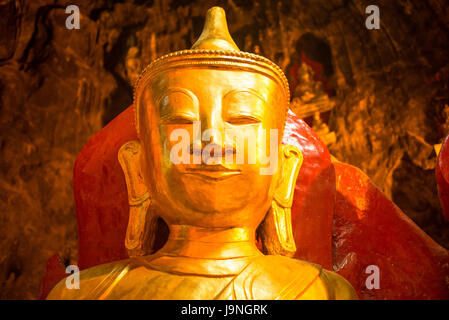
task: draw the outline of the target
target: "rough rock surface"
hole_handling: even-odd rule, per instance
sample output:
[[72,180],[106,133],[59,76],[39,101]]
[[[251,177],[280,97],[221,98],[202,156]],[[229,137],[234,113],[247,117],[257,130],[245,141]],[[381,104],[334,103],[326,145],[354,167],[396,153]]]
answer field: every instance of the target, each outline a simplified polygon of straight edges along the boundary
[[[372,1],[359,0],[273,1],[266,0],[182,1],[143,0],[123,1],[0,0],[0,148],[0,212],[0,298],[35,298],[47,258],[58,252],[67,264],[77,262],[77,234],[71,181],[73,164],[77,154],[90,137],[132,102],[132,81],[140,68],[162,54],[190,47],[200,34],[206,10],[213,5],[221,5],[226,9],[231,33],[241,50],[259,53],[275,61],[285,70],[301,56],[301,51],[323,66],[323,74],[335,94],[336,106],[330,115],[329,126],[337,134],[337,142],[329,149],[338,159],[355,165],[364,170],[389,197],[439,243],[449,248],[449,224],[444,222],[436,191],[434,146],[446,133],[444,106],[449,103],[449,5],[443,0],[410,1],[375,1],[380,9],[381,29],[368,31],[365,27],[365,9]],[[81,13],[80,30],[67,30],[65,6],[77,4]]]

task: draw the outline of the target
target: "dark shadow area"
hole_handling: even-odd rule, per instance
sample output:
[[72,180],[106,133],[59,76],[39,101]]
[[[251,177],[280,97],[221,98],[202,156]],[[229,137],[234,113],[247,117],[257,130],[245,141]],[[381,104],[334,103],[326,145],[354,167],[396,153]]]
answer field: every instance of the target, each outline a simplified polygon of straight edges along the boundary
[[135,31],[135,28],[125,28],[110,51],[106,53],[104,59],[105,69],[112,73],[117,83],[117,88],[112,93],[110,97],[107,101],[107,104],[103,116],[103,124],[106,125],[119,114],[132,104],[133,100],[133,89],[126,79],[123,79],[121,75],[117,71],[117,66],[124,61],[129,47],[128,44],[129,40]]
[[[415,164],[406,153],[403,157],[401,163],[395,170],[393,174],[392,197],[392,201],[397,205],[418,225],[430,236],[441,245],[449,249],[449,223],[444,218],[437,193],[437,186],[435,178],[435,170],[424,170]],[[415,194],[416,190],[420,190],[421,196],[416,198]]]
[[332,54],[331,49],[329,43],[325,40],[316,36],[312,33],[306,33],[300,37],[296,44],[296,52],[299,53],[304,52],[307,58],[314,61],[320,63],[323,68],[323,76],[328,78],[334,74],[334,69],[332,61]]

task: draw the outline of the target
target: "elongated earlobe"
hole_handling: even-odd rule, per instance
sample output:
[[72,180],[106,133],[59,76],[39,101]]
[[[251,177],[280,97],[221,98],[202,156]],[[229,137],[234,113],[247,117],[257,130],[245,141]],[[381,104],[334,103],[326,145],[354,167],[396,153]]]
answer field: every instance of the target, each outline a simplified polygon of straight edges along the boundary
[[157,216],[151,213],[149,207],[151,202],[149,193],[144,181],[141,169],[141,146],[139,141],[129,141],[122,146],[118,153],[118,159],[124,173],[127,187],[129,204],[130,208],[129,213],[129,218],[125,242],[125,246],[130,257],[146,255],[151,253],[153,245],[155,241],[157,222]]
[[291,208],[293,201],[293,196],[297,178],[303,159],[301,151],[296,147],[288,145],[282,145],[281,148],[283,158],[280,170],[279,183],[275,191],[274,197],[271,208],[258,230],[258,233],[261,238],[264,252],[268,254],[276,255],[293,256],[296,251],[296,247],[292,231],[291,212]]

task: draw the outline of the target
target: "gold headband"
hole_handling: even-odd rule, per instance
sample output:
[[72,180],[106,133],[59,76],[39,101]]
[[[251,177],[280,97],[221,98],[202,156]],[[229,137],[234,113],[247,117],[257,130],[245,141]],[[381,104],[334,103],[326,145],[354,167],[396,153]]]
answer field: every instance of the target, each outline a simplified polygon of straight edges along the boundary
[[287,112],[290,99],[290,93],[287,79],[280,67],[270,60],[264,57],[255,54],[240,51],[229,34],[224,10],[219,7],[213,7],[207,11],[206,22],[203,31],[200,37],[190,50],[184,50],[171,53],[163,56],[155,60],[144,69],[135,83],[133,96],[134,104],[136,128],[139,135],[139,116],[140,104],[139,97],[149,81],[162,71],[171,69],[196,66],[201,67],[212,67],[216,68],[223,67],[254,72],[264,75],[279,83],[283,89],[285,97],[285,109]]

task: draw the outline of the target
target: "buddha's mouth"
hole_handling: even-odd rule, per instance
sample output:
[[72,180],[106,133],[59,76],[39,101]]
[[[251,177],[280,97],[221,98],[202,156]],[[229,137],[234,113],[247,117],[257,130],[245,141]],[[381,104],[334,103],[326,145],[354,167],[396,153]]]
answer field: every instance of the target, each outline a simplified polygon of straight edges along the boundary
[[233,177],[233,176],[240,175],[242,171],[233,169],[229,169],[222,165],[218,164],[219,165],[203,165],[195,167],[186,168],[185,174],[195,175],[209,180],[221,180]]

